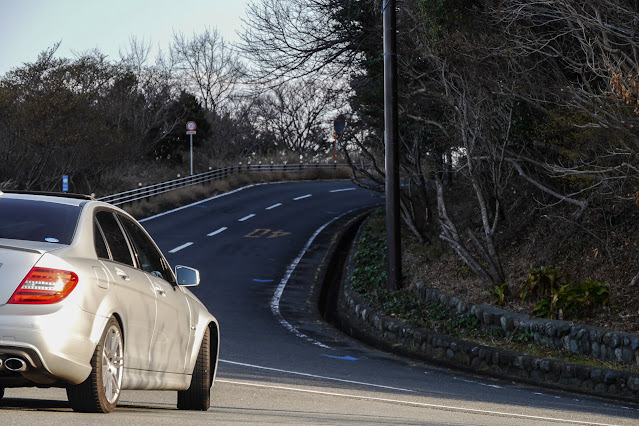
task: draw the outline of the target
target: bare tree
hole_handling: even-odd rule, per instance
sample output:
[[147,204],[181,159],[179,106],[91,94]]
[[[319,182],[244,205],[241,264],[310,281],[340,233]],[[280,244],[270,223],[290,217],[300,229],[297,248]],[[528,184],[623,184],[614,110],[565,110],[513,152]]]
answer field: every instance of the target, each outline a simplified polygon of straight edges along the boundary
[[[639,151],[639,34],[636,29],[639,21],[639,11],[635,2],[617,0],[589,1],[562,0],[558,1],[542,0],[531,1],[509,0],[502,2],[490,11],[495,23],[502,29],[507,44],[497,47],[509,53],[511,67],[515,76],[528,86],[515,95],[545,114],[549,120],[558,123],[568,116],[569,126],[585,135],[578,152],[572,151],[571,156],[543,155],[538,151],[525,150],[511,156],[519,158],[556,180],[576,179],[585,183],[580,189],[583,198],[595,194],[600,197],[630,202],[635,194],[629,194],[639,178],[637,156]],[[570,147],[559,146],[559,150],[570,151]]]
[[298,154],[312,154],[326,151],[330,140],[329,126],[331,122],[329,116],[336,108],[337,95],[331,88],[316,82],[296,81],[284,83],[261,95],[258,121],[260,126],[274,136],[278,145],[282,148]]
[[129,78],[121,78],[121,84],[116,87],[119,91],[119,96],[113,98],[113,113],[118,115],[118,123],[129,126],[133,137],[141,142],[139,146],[142,154],[147,154],[153,151],[159,142],[178,127],[183,125],[186,117],[180,114],[176,115],[171,102],[179,96],[181,89],[175,70],[175,64],[159,50],[154,64],[150,64],[151,48],[151,43],[132,37],[128,40],[130,45],[120,52],[121,59],[120,64]]
[[375,7],[371,4],[337,0],[264,0],[260,2],[252,2],[247,9],[247,17],[244,23],[241,50],[253,63],[252,75],[260,82],[276,83],[283,80],[293,79],[312,74],[337,75],[343,74],[353,66],[360,53],[358,47],[363,41],[362,34],[369,29],[358,27],[355,17],[361,13],[360,7]]
[[181,33],[174,33],[170,53],[176,65],[176,70],[182,73],[187,82],[187,86],[193,93],[197,93],[205,109],[213,112],[222,105],[235,90],[240,78],[243,74],[243,66],[238,56],[232,48],[226,43],[218,30],[208,28],[199,34],[194,34],[190,39]]

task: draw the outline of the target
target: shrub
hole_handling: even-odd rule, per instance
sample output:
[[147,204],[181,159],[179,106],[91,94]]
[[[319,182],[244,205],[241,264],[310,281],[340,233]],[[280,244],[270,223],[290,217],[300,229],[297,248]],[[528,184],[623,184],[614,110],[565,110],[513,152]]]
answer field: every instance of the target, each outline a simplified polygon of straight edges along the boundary
[[557,289],[552,289],[552,297],[547,297],[543,299],[535,306],[534,311],[535,315],[539,317],[564,319],[565,318],[579,319],[588,315],[593,309],[608,304],[610,297],[610,285],[598,281],[589,280],[578,283],[569,283],[562,285]]
[[583,282],[574,282],[560,275],[556,268],[543,266],[539,269],[531,268],[526,284],[521,292],[522,302],[530,295],[540,299],[534,308],[533,312],[536,317],[564,319],[577,319],[585,317],[595,309],[608,304],[611,292],[609,285],[595,280],[587,280]]
[[551,296],[553,290],[558,288],[561,278],[559,274],[555,268],[542,266],[540,269],[531,268],[526,284],[522,290],[520,295],[523,302],[529,294],[541,298],[543,298]]

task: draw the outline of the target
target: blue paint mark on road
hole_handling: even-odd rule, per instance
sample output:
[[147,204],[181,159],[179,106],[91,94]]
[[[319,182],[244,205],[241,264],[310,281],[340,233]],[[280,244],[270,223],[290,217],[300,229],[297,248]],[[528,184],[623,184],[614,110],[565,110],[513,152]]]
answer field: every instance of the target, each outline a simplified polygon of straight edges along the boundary
[[253,279],[254,282],[263,283],[267,283],[274,282],[274,280],[270,279]]
[[322,354],[322,356],[330,358],[343,360],[350,361],[356,361],[359,359],[357,358],[356,358],[348,356],[342,356],[344,357],[330,355]]

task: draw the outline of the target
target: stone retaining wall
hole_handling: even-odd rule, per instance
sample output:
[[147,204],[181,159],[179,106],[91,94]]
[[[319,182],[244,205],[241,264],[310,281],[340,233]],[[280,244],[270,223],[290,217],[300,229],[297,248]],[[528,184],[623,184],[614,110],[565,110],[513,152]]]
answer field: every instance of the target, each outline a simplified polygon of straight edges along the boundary
[[[357,292],[351,291],[348,279],[352,270],[352,256],[357,245],[355,241],[346,270],[338,312],[343,330],[348,333],[386,350],[480,373],[558,388],[584,392],[602,396],[628,399],[634,402],[639,401],[639,372],[606,369],[542,358],[487,346],[436,333],[429,330],[411,327],[402,321],[379,314],[366,304]],[[419,293],[426,301],[438,303],[460,314],[471,312],[477,317],[483,327],[501,328],[509,335],[520,333],[532,334],[536,342],[592,356],[605,361],[614,361],[634,366],[639,365],[639,336],[568,322],[533,318],[487,305],[469,305],[458,299],[441,293],[434,289],[421,286]]]
[[577,354],[585,355],[607,362],[613,362],[628,366],[639,366],[639,336],[633,334],[618,332],[597,327],[565,321],[536,318],[528,315],[515,313],[489,305],[469,305],[457,298],[451,297],[436,290],[422,285],[418,287],[418,294],[426,301],[439,304],[459,314],[472,313],[476,316],[483,327],[501,328],[509,336],[520,333],[531,334],[537,343],[570,351]]
[[539,384],[553,385],[578,391],[586,391],[604,396],[620,396],[639,401],[639,373],[593,367],[537,357],[497,348],[490,347],[421,329],[413,328],[398,320],[380,315],[363,302],[359,294],[346,290],[344,294],[346,305],[344,314],[349,316],[351,327],[359,327],[359,332],[369,333],[369,339],[376,340],[377,345],[391,351],[431,361],[442,362],[480,373],[487,373],[500,377],[518,379]]

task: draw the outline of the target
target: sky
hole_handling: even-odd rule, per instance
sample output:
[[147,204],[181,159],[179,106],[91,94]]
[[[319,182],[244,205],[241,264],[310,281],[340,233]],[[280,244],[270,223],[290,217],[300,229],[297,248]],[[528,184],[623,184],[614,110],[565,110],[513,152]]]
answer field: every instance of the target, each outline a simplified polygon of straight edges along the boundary
[[154,53],[159,48],[167,52],[173,32],[182,32],[187,36],[202,32],[206,27],[217,28],[227,41],[240,41],[235,32],[240,30],[248,0],[55,0],[0,0],[0,77],[12,69],[35,61],[39,53],[61,41],[56,57],[74,58],[74,52],[83,52],[97,48],[115,62],[120,58],[119,52],[125,50],[132,35],[139,41],[151,42]]

